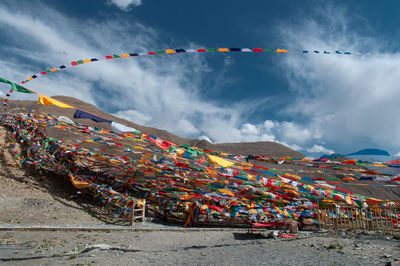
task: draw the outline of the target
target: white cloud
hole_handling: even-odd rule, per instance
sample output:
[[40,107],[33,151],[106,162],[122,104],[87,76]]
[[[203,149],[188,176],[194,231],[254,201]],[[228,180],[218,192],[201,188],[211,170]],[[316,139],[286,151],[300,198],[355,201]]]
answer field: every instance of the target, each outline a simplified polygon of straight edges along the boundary
[[[308,18],[289,25],[280,24],[278,30],[285,45],[289,49],[327,50],[331,51],[346,50],[353,52],[353,55],[344,55],[302,54],[284,57],[282,67],[296,99],[294,103],[282,111],[293,116],[305,118],[306,122],[300,131],[290,124],[286,125],[286,138],[292,142],[299,143],[323,138],[326,145],[338,147],[344,152],[372,146],[383,147],[391,149],[400,147],[400,139],[398,133],[400,129],[400,121],[394,118],[391,114],[399,113],[400,109],[398,102],[400,98],[400,91],[398,87],[398,78],[400,74],[400,54],[387,55],[379,54],[379,50],[385,50],[385,44],[379,39],[362,36],[353,31],[353,19],[358,18],[342,9],[329,6],[325,9],[317,11],[319,20]],[[372,53],[364,56],[354,54],[359,51],[367,51]],[[369,23],[364,23],[367,30]]]
[[[29,82],[26,86],[39,92],[51,96],[60,94],[75,97],[94,104],[106,111],[111,109],[118,116],[126,118],[138,123],[165,129],[184,136],[194,135],[204,132],[208,134],[205,129],[210,128],[219,133],[209,136],[213,138],[230,140],[230,133],[238,123],[241,110],[245,109],[245,104],[229,107],[221,107],[217,104],[204,101],[198,93],[206,75],[210,70],[204,57],[189,54],[173,56],[128,58],[89,64],[73,67]],[[171,46],[163,43],[159,33],[153,29],[138,23],[127,23],[115,18],[98,21],[73,19],[44,5],[37,4],[33,10],[27,3],[24,9],[0,3],[0,34],[14,40],[9,46],[0,46],[0,71],[3,76],[16,81],[26,79],[27,75],[35,73],[55,64],[60,65],[74,60],[95,57],[112,53],[124,53],[128,47],[135,47],[139,50],[148,50]],[[31,95],[14,93],[12,99],[32,99]],[[15,56],[20,54],[24,55],[19,58]],[[36,15],[35,10],[41,10]]]
[[[230,106],[222,106],[218,103],[206,101],[201,97],[200,91],[211,70],[204,57],[191,54],[173,56],[143,57],[115,60],[78,66],[29,82],[26,86],[48,95],[68,95],[95,104],[105,110],[112,110],[115,115],[145,125],[165,129],[185,137],[196,137],[201,134],[204,139],[220,142],[276,141],[299,151],[324,152],[339,142],[352,143],[359,138],[365,138],[365,134],[374,141],[392,140],[400,146],[400,140],[395,133],[400,130],[400,122],[392,121],[392,129],[385,128],[388,117],[385,112],[392,111],[398,112],[396,98],[399,94],[395,77],[400,75],[396,57],[348,57],[287,56],[282,66],[288,74],[288,80],[298,97],[290,108],[281,107],[283,111],[296,117],[300,115],[306,117],[308,122],[266,120],[251,123],[244,118],[257,103],[240,101]],[[26,74],[32,74],[54,65],[60,65],[75,59],[89,58],[110,53],[125,53],[129,47],[135,47],[139,50],[149,50],[174,46],[163,42],[162,33],[139,23],[128,23],[115,18],[98,21],[71,18],[46,6],[33,9],[27,4],[25,9],[0,4],[0,34],[14,41],[8,46],[0,46],[0,73],[10,79],[18,81],[26,78]],[[322,32],[311,26],[300,32],[293,28],[286,28],[284,39],[298,47],[343,47],[346,40],[338,37],[333,39],[344,43],[330,43],[324,40]],[[224,60],[224,65],[227,69],[234,63],[228,55]],[[226,82],[222,72],[219,76],[221,82]],[[19,98],[33,97],[19,94]],[[379,116],[383,124],[377,123]]]
[[264,128],[268,131],[272,130],[276,125],[276,124],[275,122],[270,120],[266,120],[264,123]]
[[213,143],[209,137],[205,135],[201,135],[201,136],[197,138],[200,140],[205,140],[211,143]]
[[136,7],[142,5],[142,0],[109,0],[108,3],[116,5],[119,8],[124,11],[128,11],[131,10],[132,7]]
[[177,133],[181,135],[191,135],[200,133],[200,132],[192,123],[187,120],[183,119],[182,119],[177,122],[178,129]]
[[394,155],[393,156],[393,157],[400,158],[400,152],[399,152]]
[[277,142],[292,149],[300,152],[304,150],[305,149],[300,146],[296,144],[290,144],[284,141],[275,141]]
[[329,155],[334,153],[334,151],[330,149],[328,149],[320,145],[314,145],[310,148],[308,148],[305,150],[311,153],[322,153],[327,154]]
[[242,127],[241,129],[241,133],[245,135],[255,135],[259,134],[259,131],[255,125],[249,123],[245,123]]
[[142,113],[136,110],[130,109],[131,110],[126,110],[118,111],[117,113],[113,114],[118,117],[123,118],[130,121],[134,122],[140,125],[147,125],[147,122],[151,120],[152,119],[151,115]]
[[276,137],[274,135],[266,133],[264,133],[263,135],[262,133],[260,140],[263,141],[275,141],[276,139]]
[[299,143],[304,143],[308,141],[313,137],[312,133],[309,129],[301,127],[293,122],[286,122],[286,121],[281,124],[282,130],[282,134],[285,139],[292,142]]

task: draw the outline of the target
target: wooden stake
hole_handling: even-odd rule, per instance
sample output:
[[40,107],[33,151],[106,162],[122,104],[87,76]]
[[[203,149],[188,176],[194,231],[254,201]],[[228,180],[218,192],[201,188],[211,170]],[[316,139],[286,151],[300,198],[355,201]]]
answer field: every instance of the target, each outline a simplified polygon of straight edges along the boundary
[[[363,211],[360,207],[361,224],[363,232],[365,230],[364,223],[364,209]],[[366,209],[365,211],[367,211]]]
[[320,211],[319,204],[318,202],[317,213],[319,228],[320,231],[322,229],[321,222],[321,215]]
[[130,225],[133,226],[134,224],[134,214],[135,210],[134,212],[135,206],[135,205],[134,201],[132,201],[131,210],[131,216]]
[[146,204],[146,200],[143,200],[142,213],[142,223],[145,222],[145,211],[146,207],[145,209]]

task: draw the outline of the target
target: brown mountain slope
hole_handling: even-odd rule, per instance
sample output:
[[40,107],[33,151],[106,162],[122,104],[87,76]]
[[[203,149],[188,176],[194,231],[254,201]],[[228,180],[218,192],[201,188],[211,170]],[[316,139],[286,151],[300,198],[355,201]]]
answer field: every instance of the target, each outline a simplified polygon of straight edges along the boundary
[[[74,98],[63,96],[55,96],[54,98],[83,110],[105,118],[137,129],[143,132],[153,135],[181,144],[188,144],[205,149],[243,155],[259,155],[279,157],[283,157],[288,156],[302,159],[304,155],[281,144],[273,142],[224,143],[214,144],[204,140],[193,140],[177,136],[165,130],[150,127],[142,126],[124,119],[118,118],[100,110],[96,107]],[[54,106],[48,106],[40,105],[35,101],[10,101],[7,108],[18,107],[22,107],[52,114],[58,116],[66,116],[77,122],[91,126],[100,127],[107,129],[111,129],[110,123],[97,123],[88,119],[73,119],[75,109],[67,109]],[[338,187],[368,196],[384,199],[399,200],[400,191],[400,187],[386,187],[373,185],[361,186],[355,183],[346,183],[342,182]],[[287,164],[281,165],[251,161],[272,169],[283,170],[299,174],[301,176],[331,178],[338,177],[336,171],[324,169],[321,172],[318,168],[307,166],[297,166],[292,164],[288,165]],[[72,136],[67,132],[61,130],[47,129],[50,136],[62,139],[69,139],[76,138],[76,136]]]
[[[96,107],[74,98],[63,96],[55,96],[54,98],[88,112],[142,131],[180,144],[188,144],[205,149],[216,151],[226,152],[234,154],[251,155],[259,155],[279,157],[283,157],[288,156],[302,159],[304,155],[278,143],[272,142],[231,143],[222,143],[214,144],[204,140],[193,140],[177,136],[165,130],[149,127],[139,125],[124,119],[118,118],[100,110]],[[368,196],[384,199],[399,200],[400,191],[400,187],[384,187],[380,185],[384,182],[378,182],[380,184],[375,184],[376,182],[361,182],[366,184],[360,187],[358,181],[354,183],[341,182],[338,187]],[[58,116],[66,116],[80,123],[107,129],[111,129],[110,123],[97,123],[88,119],[73,119],[75,109],[67,109],[54,106],[45,106],[37,104],[36,101],[10,101],[7,108],[18,107],[22,107],[52,114]],[[334,170],[314,168],[316,166],[300,166],[286,163],[282,165],[272,163],[251,161],[269,168],[297,174],[302,177],[315,177],[332,178],[336,177],[341,178],[341,174]],[[77,137],[61,130],[46,129],[51,136],[61,139],[71,139]]]
[[[105,112],[92,105],[71,97],[63,96],[54,96],[53,98],[83,110],[110,120],[129,126],[146,133],[157,136],[170,141],[180,144],[189,144],[200,148],[230,153],[234,154],[253,155],[259,155],[279,157],[283,157],[288,156],[298,158],[304,158],[305,156],[301,153],[291,149],[281,144],[274,142],[257,142],[235,143],[222,143],[214,144],[204,140],[193,140],[177,136],[165,130],[140,125],[121,118],[116,117]],[[88,119],[73,119],[75,109],[60,108],[55,106],[46,106],[38,104],[36,101],[25,101],[13,100],[8,102],[8,108],[17,107],[22,107],[59,116],[66,116],[73,120],[86,125],[99,127],[110,130],[111,126],[107,123],[98,123]],[[68,137],[66,136],[58,136],[61,137]]]

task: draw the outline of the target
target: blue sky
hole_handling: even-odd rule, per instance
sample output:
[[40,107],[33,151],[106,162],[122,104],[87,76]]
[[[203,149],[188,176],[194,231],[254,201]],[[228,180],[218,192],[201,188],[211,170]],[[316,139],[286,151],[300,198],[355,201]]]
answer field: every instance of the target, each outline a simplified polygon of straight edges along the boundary
[[[345,50],[364,54],[350,56],[287,54],[182,54],[170,56],[153,56],[84,65],[55,73],[28,83],[27,87],[48,95],[67,95],[87,101],[106,111],[138,123],[165,129],[184,137],[209,139],[214,142],[278,141],[308,155],[336,152],[345,154],[364,148],[382,148],[395,155],[400,152],[400,121],[396,119],[400,108],[400,62],[398,44],[400,37],[400,18],[396,13],[400,4],[396,1],[386,1],[382,4],[375,1],[252,1],[248,3],[241,1],[200,1],[110,0],[70,1],[0,1],[0,76],[17,81],[52,66],[58,66],[77,59],[138,51],[149,51],[173,48],[254,47],[296,50]],[[14,94],[12,99],[32,99],[28,95]],[[1,85],[1,93],[5,94],[8,88]]]

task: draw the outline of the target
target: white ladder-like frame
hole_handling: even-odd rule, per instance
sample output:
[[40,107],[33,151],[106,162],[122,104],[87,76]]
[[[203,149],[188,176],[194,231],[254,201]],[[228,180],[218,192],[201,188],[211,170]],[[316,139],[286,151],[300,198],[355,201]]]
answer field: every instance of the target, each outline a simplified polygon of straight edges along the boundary
[[142,223],[145,222],[145,209],[146,201],[144,200],[143,199],[142,204],[138,204],[138,202],[133,202],[131,206],[131,214],[130,225],[133,226],[137,223],[140,222],[136,220],[141,220]]

